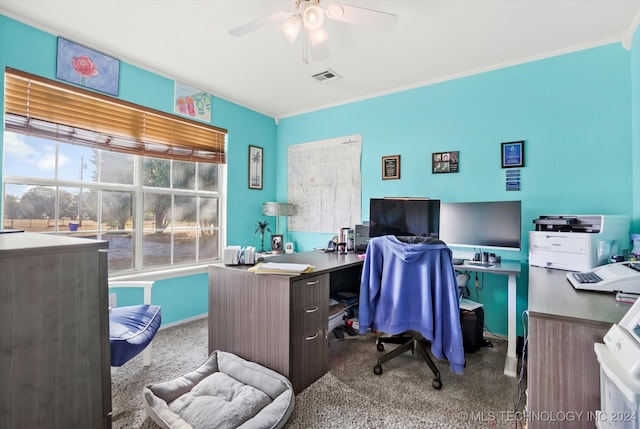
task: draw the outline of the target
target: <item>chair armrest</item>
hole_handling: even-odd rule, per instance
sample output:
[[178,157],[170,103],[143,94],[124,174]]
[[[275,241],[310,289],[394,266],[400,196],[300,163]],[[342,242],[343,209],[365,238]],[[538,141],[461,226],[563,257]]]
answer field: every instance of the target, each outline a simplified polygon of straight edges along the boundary
[[109,289],[114,288],[144,288],[144,298],[143,303],[146,305],[151,305],[151,291],[155,281],[109,281],[108,284]]

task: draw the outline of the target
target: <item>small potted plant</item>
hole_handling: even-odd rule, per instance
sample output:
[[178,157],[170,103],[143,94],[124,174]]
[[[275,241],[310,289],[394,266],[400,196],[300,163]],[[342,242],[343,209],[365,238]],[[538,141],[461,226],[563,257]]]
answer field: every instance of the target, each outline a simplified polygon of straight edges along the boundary
[[263,220],[265,221],[258,221],[254,233],[255,234],[257,235],[259,233],[261,237],[261,248],[260,253],[265,253],[264,245],[265,237],[265,233],[267,232],[271,233],[272,232],[269,227],[268,220]]

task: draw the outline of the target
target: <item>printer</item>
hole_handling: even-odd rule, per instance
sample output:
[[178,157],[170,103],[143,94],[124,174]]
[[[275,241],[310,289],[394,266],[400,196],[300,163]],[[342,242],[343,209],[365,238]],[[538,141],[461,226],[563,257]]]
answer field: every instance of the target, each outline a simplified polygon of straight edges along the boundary
[[628,249],[630,244],[629,237],[630,217],[623,215],[546,215],[534,220],[535,231],[529,231],[529,265],[572,271],[586,271],[609,262],[612,255],[622,253],[624,249]]

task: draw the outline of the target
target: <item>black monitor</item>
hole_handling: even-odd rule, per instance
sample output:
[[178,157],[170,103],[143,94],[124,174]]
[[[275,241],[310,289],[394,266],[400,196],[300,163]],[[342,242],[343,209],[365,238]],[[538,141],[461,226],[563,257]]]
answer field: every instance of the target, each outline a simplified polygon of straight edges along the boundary
[[440,207],[440,237],[449,247],[463,247],[519,251],[521,246],[521,201],[499,201],[497,202],[474,202],[442,203]]
[[406,236],[438,237],[439,232],[440,206],[440,200],[413,198],[371,198],[370,204],[369,236],[374,237],[387,235]]

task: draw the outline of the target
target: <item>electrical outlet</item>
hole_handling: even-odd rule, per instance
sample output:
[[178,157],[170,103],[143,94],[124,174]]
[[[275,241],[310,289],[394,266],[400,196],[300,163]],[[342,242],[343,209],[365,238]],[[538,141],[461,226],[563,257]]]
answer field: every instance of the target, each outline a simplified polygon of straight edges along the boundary
[[117,306],[117,294],[115,293],[110,293],[109,296],[109,308],[112,308]]

